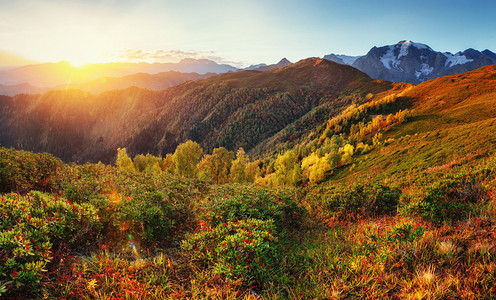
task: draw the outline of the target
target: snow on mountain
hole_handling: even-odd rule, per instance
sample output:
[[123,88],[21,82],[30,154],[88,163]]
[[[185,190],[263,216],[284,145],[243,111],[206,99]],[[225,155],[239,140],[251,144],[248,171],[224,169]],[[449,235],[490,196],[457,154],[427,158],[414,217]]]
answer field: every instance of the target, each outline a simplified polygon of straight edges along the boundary
[[473,59],[469,59],[464,55],[461,54],[461,52],[459,52],[455,54],[454,55],[448,52],[444,53],[443,53],[447,58],[445,65],[447,67],[452,67],[456,65],[463,64],[465,64],[473,61]]
[[454,54],[447,52],[444,53],[435,51],[432,48],[425,44],[413,42],[409,40],[403,40],[396,44],[379,47],[373,47],[366,55],[350,58],[351,56],[330,54],[323,58],[344,64],[349,64],[367,74],[372,78],[398,82],[403,82],[418,83],[445,75],[467,72],[491,64],[496,64],[496,54],[488,50],[480,52],[474,49],[470,49]]
[[391,68],[398,68],[399,60],[399,58],[402,56],[396,56],[394,53],[394,46],[390,46],[386,53],[382,56],[381,57],[380,59],[382,63],[386,69],[391,70]]
[[432,50],[430,47],[424,44],[416,43],[412,42],[408,40],[404,40],[394,45],[386,46],[388,47],[387,51],[380,59],[386,69],[397,68],[402,69],[399,67],[400,63],[400,59],[407,56],[409,52],[409,47],[413,47],[419,50]]
[[415,77],[420,80],[422,79],[420,78],[427,78],[433,71],[434,69],[435,68],[430,66],[426,63],[422,63],[419,71],[415,71]]

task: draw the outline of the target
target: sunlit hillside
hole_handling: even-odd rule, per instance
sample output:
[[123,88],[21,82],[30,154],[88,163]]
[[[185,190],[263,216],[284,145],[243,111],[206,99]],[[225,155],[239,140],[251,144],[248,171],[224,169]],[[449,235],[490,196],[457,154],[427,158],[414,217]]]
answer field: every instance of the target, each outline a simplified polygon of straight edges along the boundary
[[[95,95],[78,90],[56,91],[43,94],[1,98],[1,143],[20,148],[56,153],[67,162],[79,160],[80,164],[67,164],[50,154],[0,148],[0,295],[8,299],[402,299],[490,299],[496,297],[496,188],[495,129],[496,69],[492,65],[471,72],[438,78],[418,85],[374,81],[356,69],[319,59],[309,59],[269,72],[247,71],[220,75],[186,83],[157,92],[134,87]],[[100,160],[107,164],[82,162]]]

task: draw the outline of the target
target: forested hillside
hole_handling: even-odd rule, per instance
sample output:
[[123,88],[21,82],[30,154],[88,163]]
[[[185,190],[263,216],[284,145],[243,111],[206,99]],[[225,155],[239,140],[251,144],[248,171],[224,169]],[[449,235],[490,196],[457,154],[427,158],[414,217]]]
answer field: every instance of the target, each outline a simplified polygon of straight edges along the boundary
[[125,146],[130,154],[149,153],[163,156],[174,151],[178,144],[189,139],[199,142],[203,148],[210,151],[215,147],[223,146],[232,151],[242,147],[248,152],[256,148],[253,154],[262,155],[268,150],[263,145],[279,132],[291,142],[297,140],[333,115],[337,114],[353,103],[366,101],[366,94],[386,91],[394,85],[390,83],[372,80],[366,75],[353,68],[320,59],[307,59],[287,67],[268,72],[248,71],[226,74],[186,83],[159,92],[135,88],[106,92],[94,95],[76,90],[53,91],[38,95],[19,95],[11,98],[3,97],[0,104],[1,131],[0,144],[4,146],[13,146],[27,150],[50,152],[66,161],[100,161],[109,163],[114,160],[117,148]]

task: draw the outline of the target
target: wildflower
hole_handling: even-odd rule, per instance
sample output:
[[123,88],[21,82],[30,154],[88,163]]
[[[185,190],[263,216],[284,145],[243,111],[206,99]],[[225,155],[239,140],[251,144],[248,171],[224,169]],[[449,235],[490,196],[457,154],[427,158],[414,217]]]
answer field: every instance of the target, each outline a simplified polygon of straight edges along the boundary
[[96,279],[93,279],[89,281],[87,285],[87,287],[90,291],[91,290],[95,289],[97,283]]

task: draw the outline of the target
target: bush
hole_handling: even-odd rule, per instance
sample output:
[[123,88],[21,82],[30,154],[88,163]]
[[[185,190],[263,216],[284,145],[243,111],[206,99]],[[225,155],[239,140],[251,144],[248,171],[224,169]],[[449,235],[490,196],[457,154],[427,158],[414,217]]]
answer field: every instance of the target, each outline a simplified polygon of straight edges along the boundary
[[25,285],[34,289],[41,279],[47,263],[51,261],[51,253],[53,249],[57,249],[67,246],[81,246],[90,240],[98,231],[99,224],[95,209],[90,204],[75,204],[65,199],[38,192],[32,192],[23,197],[17,194],[9,194],[2,196],[0,203],[0,283],[9,282],[8,291]]
[[395,213],[402,192],[397,188],[393,188],[380,183],[374,183],[372,184],[356,184],[350,187],[342,187],[329,193],[329,191],[323,195],[323,202],[324,210],[332,216],[341,219],[352,219],[360,217],[370,217]]
[[30,152],[12,149],[0,148],[0,193],[19,192],[27,192],[31,190],[37,190],[47,192],[53,191],[58,188],[58,178],[59,171],[63,164],[61,160],[49,154],[45,153],[34,154]]
[[488,199],[487,193],[481,185],[476,181],[475,177],[462,174],[447,174],[444,178],[430,186],[422,195],[414,199],[402,209],[402,213],[407,215],[420,216],[436,224],[451,223],[465,219],[474,209],[477,204]]
[[99,164],[87,164],[82,166],[71,166],[67,173],[67,179],[63,187],[63,194],[69,199],[78,203],[89,203],[98,209],[98,214],[104,227],[103,235],[114,242],[128,241],[128,235],[131,234],[135,239],[149,243],[168,243],[179,234],[178,229],[189,225],[188,220],[190,216],[188,205],[191,191],[191,187],[183,181],[172,179],[167,173],[157,174],[138,172],[123,171],[116,168]]
[[209,221],[211,226],[216,226],[221,223],[231,221],[238,221],[244,219],[253,218],[266,221],[272,220],[277,229],[281,231],[285,228],[296,228],[300,226],[306,210],[298,205],[290,191],[281,189],[276,191],[268,189],[249,186],[235,185],[229,187],[219,188],[217,193],[206,207],[207,212],[205,218]]
[[273,222],[269,220],[246,219],[239,221],[223,223],[213,227],[207,227],[201,232],[192,235],[182,243],[182,250],[189,256],[192,262],[204,267],[212,266],[214,273],[222,275],[229,281],[239,281],[243,284],[256,284],[261,287],[267,283],[275,281],[282,273],[279,267],[280,258],[279,240],[275,233],[276,229]]
[[[161,242],[170,241],[174,235],[174,230],[178,224],[186,222],[186,215],[185,206],[178,203],[172,203],[169,196],[165,193],[158,191],[144,191],[140,194],[133,193],[131,196],[122,200],[116,208],[115,223],[119,224],[120,229],[147,242]],[[121,197],[118,193],[115,197]]]

